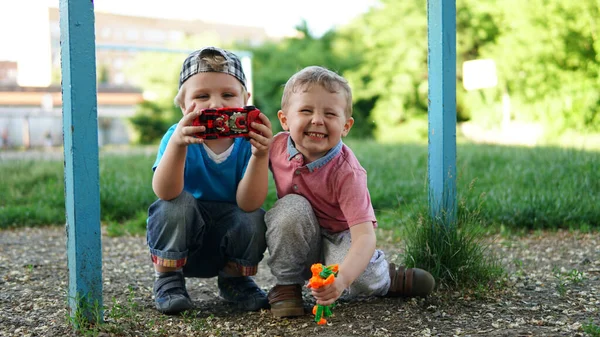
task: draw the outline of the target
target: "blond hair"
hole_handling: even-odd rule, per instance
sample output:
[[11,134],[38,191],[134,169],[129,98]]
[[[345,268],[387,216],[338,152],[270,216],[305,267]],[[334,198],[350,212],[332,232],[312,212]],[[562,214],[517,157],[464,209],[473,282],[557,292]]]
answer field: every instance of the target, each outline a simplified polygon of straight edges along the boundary
[[286,111],[290,103],[290,97],[295,93],[308,90],[314,85],[319,85],[331,93],[341,93],[345,95],[346,99],[346,107],[345,111],[346,117],[350,117],[352,114],[352,92],[347,80],[336,73],[323,67],[317,66],[308,66],[293,75],[287,82],[284,88],[281,105],[283,111]]
[[[209,67],[215,72],[224,72],[228,67],[228,61],[222,56],[218,54],[210,54],[200,58],[199,62],[203,63]],[[177,94],[174,99],[174,104],[179,107],[183,109],[183,106],[185,94],[185,87],[187,82],[184,82],[179,89]],[[240,83],[242,87],[242,94],[246,96],[246,88]]]

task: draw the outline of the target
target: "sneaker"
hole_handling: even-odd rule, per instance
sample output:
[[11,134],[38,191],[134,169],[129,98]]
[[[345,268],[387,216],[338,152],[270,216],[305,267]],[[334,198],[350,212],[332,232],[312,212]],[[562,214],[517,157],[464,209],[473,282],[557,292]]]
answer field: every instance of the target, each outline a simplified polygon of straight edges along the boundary
[[271,311],[274,317],[290,317],[301,316],[305,314],[302,295],[302,286],[298,284],[294,284],[290,285],[277,285],[272,288],[268,295],[268,299],[271,307]]
[[426,297],[432,292],[435,286],[435,281],[432,275],[427,271],[417,268],[410,268],[406,269],[405,266],[399,266],[396,270],[396,266],[392,263],[389,263],[389,271],[391,282],[389,290],[385,296],[390,297]]
[[155,304],[158,311],[165,314],[176,314],[192,308],[193,304],[187,292],[185,285],[185,279],[182,272],[170,272],[161,277],[156,279],[154,283],[153,291],[155,299]]
[[247,311],[255,311],[268,308],[268,301],[265,292],[261,290],[251,278],[246,276],[240,277],[225,277],[219,276],[217,282],[221,297],[227,301],[237,304],[238,308]]

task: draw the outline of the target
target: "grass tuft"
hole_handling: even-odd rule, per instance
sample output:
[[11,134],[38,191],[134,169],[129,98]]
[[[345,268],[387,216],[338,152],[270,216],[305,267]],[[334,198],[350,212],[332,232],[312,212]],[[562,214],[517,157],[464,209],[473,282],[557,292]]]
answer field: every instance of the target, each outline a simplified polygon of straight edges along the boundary
[[582,326],[584,332],[588,334],[589,336],[594,337],[600,337],[600,326],[596,324],[590,319],[587,323]]
[[404,263],[410,267],[418,267],[429,271],[434,277],[438,285],[442,287],[483,289],[493,287],[496,283],[504,278],[505,273],[498,259],[489,248],[490,243],[486,241],[485,229],[481,224],[482,220],[479,214],[479,207],[472,210],[466,207],[465,201],[460,201],[458,208],[458,213],[454,223],[449,223],[444,220],[444,216],[432,218],[428,211],[423,208],[418,211],[413,211],[412,219],[406,222],[403,232],[405,247]]

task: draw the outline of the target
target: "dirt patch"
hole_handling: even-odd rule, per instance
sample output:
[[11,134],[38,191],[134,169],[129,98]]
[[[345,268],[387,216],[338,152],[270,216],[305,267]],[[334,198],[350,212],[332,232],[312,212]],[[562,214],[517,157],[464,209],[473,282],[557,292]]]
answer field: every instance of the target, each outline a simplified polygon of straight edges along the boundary
[[[591,322],[596,326],[600,326],[600,234],[557,232],[533,234],[516,238],[491,238],[493,250],[499,253],[509,274],[508,287],[491,295],[482,296],[476,291],[456,292],[440,289],[427,299],[388,299],[376,298],[350,303],[339,303],[326,326],[317,326],[310,315],[294,319],[274,319],[267,310],[249,313],[239,311],[219,298],[215,279],[188,279],[188,288],[197,308],[186,316],[164,316],[155,311],[151,295],[152,269],[143,237],[103,237],[103,279],[105,314],[105,324],[88,332],[102,336],[385,336],[584,336],[583,327]],[[51,227],[0,231],[0,336],[62,336],[75,335],[67,320],[67,291],[66,242],[64,228]],[[275,282],[263,262],[256,277],[257,283],[267,291]],[[393,260],[398,260],[401,250],[383,242],[382,247]],[[305,293],[308,308],[312,299]]]

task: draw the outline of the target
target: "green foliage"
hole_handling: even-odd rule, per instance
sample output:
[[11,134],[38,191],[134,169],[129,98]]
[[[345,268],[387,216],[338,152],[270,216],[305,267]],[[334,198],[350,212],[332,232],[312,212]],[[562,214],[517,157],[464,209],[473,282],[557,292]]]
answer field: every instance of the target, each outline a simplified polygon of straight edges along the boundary
[[[483,202],[480,214],[484,225],[520,229],[560,228],[594,230],[600,229],[600,210],[597,206],[600,202],[600,152],[583,151],[555,148],[527,148],[464,144],[458,146],[457,187],[459,199],[464,199],[467,207],[475,208]],[[371,140],[348,139],[348,143],[367,171],[371,199],[380,220],[380,227],[393,230],[401,227],[403,222],[418,215],[417,209],[427,204],[427,146],[415,144],[378,144]],[[3,183],[0,187],[0,228],[46,225],[65,223],[63,166],[59,161],[2,161],[0,165]],[[153,155],[128,154],[120,155],[100,153],[100,199],[102,220],[111,235],[145,232],[146,209],[157,199],[151,188]],[[269,193],[263,207],[268,210],[276,200],[275,184],[269,178]],[[403,211],[392,216],[386,216],[387,212],[399,209]]]
[[372,100],[374,104],[370,116],[376,126],[376,138],[385,139],[388,134],[394,132],[394,128],[416,114],[425,112],[427,107],[427,35],[426,5],[424,1],[395,1],[383,0],[381,7],[372,10],[340,31],[340,38],[344,40],[351,53],[362,56],[363,63],[345,73],[354,90],[356,100]]
[[170,126],[175,123],[173,116],[176,109],[174,106],[168,108],[166,102],[156,102],[145,100],[137,106],[136,114],[129,119],[137,134],[135,142],[139,144],[151,144],[161,139]]
[[580,284],[585,279],[584,274],[576,269],[572,269],[570,272],[562,271],[559,267],[554,266],[552,270],[553,274],[557,280],[556,288],[560,296],[564,297],[567,293],[567,287],[570,285]]
[[[288,79],[296,72],[309,65],[316,65],[323,66],[342,75],[345,71],[354,67],[360,62],[360,58],[349,52],[350,46],[345,45],[344,41],[339,41],[334,32],[328,32],[318,39],[313,36],[305,22],[297,27],[298,37],[289,37],[277,42],[268,42],[259,46],[241,45],[236,48],[249,50],[253,56],[254,103],[272,120],[275,132],[280,131],[281,127],[277,121],[276,113],[280,108],[283,89]],[[359,101],[354,107],[354,115],[355,123],[350,134],[351,137],[359,137],[370,136],[372,127],[368,117],[371,104],[367,101]]]
[[438,286],[453,288],[474,289],[476,294],[483,294],[496,287],[502,281],[505,274],[499,259],[489,248],[490,243],[486,241],[485,228],[485,219],[482,215],[484,202],[480,197],[476,197],[477,203],[470,198],[474,192],[474,184],[470,184],[460,198],[457,209],[456,221],[449,223],[443,220],[446,216],[432,218],[425,204],[421,204],[397,208],[397,214],[408,213],[404,216],[397,216],[401,221],[401,230],[405,245],[404,264],[408,266],[419,267],[429,271],[435,278]]
[[419,267],[429,271],[434,277],[439,285],[455,288],[466,288],[492,286],[503,277],[504,272],[497,257],[493,255],[489,248],[489,244],[484,241],[483,229],[480,225],[481,220],[477,209],[473,210],[464,207],[464,201],[460,206],[459,215],[456,224],[444,224],[441,219],[431,219],[425,209],[414,212],[417,216],[407,221],[403,235],[405,246],[404,264],[411,267]]
[[0,186],[0,229],[14,226],[34,226],[50,224],[65,224],[64,177],[62,163],[54,162],[14,161],[16,162],[0,162],[0,167],[3,182]]
[[159,315],[151,319],[141,319],[141,315],[147,315],[142,308],[143,304],[140,299],[144,297],[146,293],[140,294],[140,288],[143,292],[145,287],[135,287],[130,284],[121,296],[112,297],[111,304],[101,306],[96,303],[92,305],[83,302],[81,307],[73,316],[66,312],[65,317],[66,322],[73,327],[77,336],[124,336],[133,331],[144,331],[143,336],[167,336],[169,329],[173,324],[173,320],[181,321],[185,325],[187,334],[193,331],[198,334],[207,330],[216,331],[210,322],[213,318],[212,314],[206,318],[200,318],[194,310],[183,313],[178,317],[174,316]]
[[[564,228],[586,226],[599,228],[600,210],[595,205],[599,203],[600,177],[600,153],[556,148],[530,148],[467,144],[458,146],[457,169],[457,189],[459,199],[465,199],[468,206],[472,208],[484,201],[481,213],[486,225],[503,225],[513,228]],[[402,216],[410,217],[415,206],[427,204],[427,149],[426,145],[406,144],[385,145],[362,141],[348,141],[351,147],[367,171],[371,198],[376,211],[402,206],[403,210]],[[383,228],[390,228],[383,222]]]
[[126,235],[142,235],[146,232],[147,218],[148,214],[147,211],[148,207],[139,210],[134,214],[130,215],[127,219],[119,221],[113,220],[106,220],[107,225],[106,227],[108,236],[116,237]]
[[179,76],[182,64],[188,53],[203,46],[216,45],[218,40],[216,36],[208,35],[201,39],[194,39],[188,38],[171,47],[175,50],[179,50],[183,52],[149,52],[136,54],[136,59],[132,67],[128,69],[127,76],[135,83],[144,89],[144,101],[138,105],[134,116],[130,120],[136,135],[134,143],[145,144],[154,143],[161,138],[170,126],[178,122],[182,116],[181,108],[174,105],[174,99],[178,91]]
[[[469,120],[489,128],[498,127],[502,118],[503,96],[508,93],[511,101],[512,119],[519,121],[543,124],[547,136],[554,137],[569,130],[588,133],[600,131],[600,26],[597,19],[600,15],[600,5],[597,0],[565,1],[560,0],[504,1],[457,0],[457,121]],[[253,56],[253,102],[271,118],[275,131],[281,130],[276,118],[284,84],[293,73],[308,65],[321,65],[336,71],[348,79],[353,89],[355,125],[349,137],[371,137],[388,142],[401,138],[424,139],[422,132],[413,132],[408,123],[413,119],[423,119],[427,114],[428,99],[427,46],[427,8],[425,0],[411,1],[381,0],[378,5],[346,26],[317,37],[313,36],[305,21],[296,28],[299,35],[257,45],[241,42],[230,49],[250,51]],[[143,54],[133,72],[142,87],[156,97],[140,106],[138,114],[132,121],[139,132],[141,142],[150,142],[157,137],[157,130],[180,119],[181,112],[170,103],[176,92],[177,75],[183,55],[161,54]],[[462,85],[464,60],[493,59],[497,66],[499,82],[497,87],[466,92]],[[201,45],[220,44],[215,40],[186,43],[186,48],[194,49]]]
[[[246,43],[242,43],[229,47],[219,43],[198,41],[197,43],[186,43],[192,49],[211,44],[234,50],[243,50],[252,53],[252,76],[253,86],[252,95],[253,103],[271,119],[275,132],[282,130],[275,115],[279,109],[284,85],[293,74],[304,67],[311,65],[320,65],[342,74],[346,70],[356,66],[360,59],[347,52],[348,46],[344,46],[344,41],[337,42],[335,32],[330,32],[319,38],[312,36],[306,22],[298,26],[298,37],[290,37],[277,42],[267,42],[258,46]],[[135,116],[130,119],[137,133],[137,142],[144,144],[156,142],[169,126],[177,122],[181,117],[181,110],[173,105],[173,99],[177,93],[179,70],[185,54],[145,53],[139,56],[130,74],[144,89],[146,96],[152,97],[138,106]],[[369,119],[369,112],[373,104],[372,100],[356,101],[353,115],[355,122],[350,137],[370,137],[374,125]]]
[[540,122],[549,128],[559,131],[568,128],[583,131],[600,131],[600,119],[598,115],[600,108],[600,56],[600,28],[597,19],[600,14],[600,4],[595,0],[585,0],[573,2],[536,0],[532,1],[520,1],[512,0],[503,2],[500,6],[490,9],[502,29],[496,43],[485,45],[479,57],[495,58],[503,85],[507,86],[513,98],[514,113],[517,120],[533,121]]
[[569,224],[579,226],[587,223],[597,228],[600,224],[600,215],[592,205],[600,202],[598,192],[600,188],[600,153],[556,148],[529,148],[494,146],[463,145],[458,148],[460,155],[457,162],[458,180],[458,191],[469,191],[468,185],[475,179],[473,194],[477,196],[484,194],[485,201],[484,212],[491,221],[516,228],[568,228]]
[[[382,1],[381,6],[372,10],[340,30],[339,38],[352,47],[352,53],[362,56],[363,62],[346,73],[355,91],[358,100],[370,99],[374,101],[371,117],[376,125],[376,139],[388,142],[397,139],[399,134],[410,134],[410,128],[406,126],[410,119],[426,117],[428,104],[427,57],[427,14],[425,1]],[[479,56],[481,46],[495,42],[500,30],[488,9],[495,7],[491,4],[465,0],[457,2],[457,28],[459,37],[457,41],[457,64]],[[469,97],[461,86],[457,84],[457,117],[459,121],[466,120],[470,118]],[[462,79],[461,68],[457,66],[457,78]],[[412,133],[422,139],[425,135]]]
[[[501,118],[502,96],[506,89],[512,97],[513,118],[517,120],[542,123],[552,135],[568,129],[591,132],[600,130],[600,52],[600,26],[596,20],[600,13],[600,4],[595,0],[568,2],[557,0],[518,1],[512,0],[499,2],[468,0],[458,0],[457,5],[457,116],[459,121],[471,119],[486,126],[498,126]],[[401,132],[399,128],[410,119],[427,113],[427,24],[426,1],[401,1],[383,0],[380,5],[342,29],[339,34],[353,49],[353,53],[362,55],[362,63],[346,73],[352,84],[358,99],[373,98],[375,102],[371,115],[376,124],[376,139],[389,141]],[[462,64],[465,60],[492,58],[497,64],[500,84],[495,88],[466,92],[462,86]]]
[[[40,226],[47,225],[62,225],[66,222],[65,213],[64,182],[63,163],[56,161],[9,161],[0,163],[3,179],[0,189],[0,228]],[[100,195],[101,221],[111,223],[115,222],[128,224],[122,232],[133,232],[131,223],[138,219],[137,228],[139,228],[140,212],[145,212],[149,206],[156,198],[151,187],[153,156],[137,155],[120,156],[110,155],[100,155]],[[145,229],[135,233],[142,233]]]
[[104,64],[100,64],[98,68],[98,76],[97,74],[98,79],[97,80],[99,84],[105,84],[109,82],[109,71],[108,67]]
[[154,162],[154,156],[145,156],[135,155],[131,160],[127,160],[127,168],[123,166],[124,156],[116,156],[103,156],[100,162],[100,183],[101,187],[100,191],[101,205],[103,212],[108,212],[102,217],[107,221],[115,221],[119,222],[134,218],[139,210],[146,210],[152,201],[156,198],[152,189],[152,165]]
[[600,325],[595,324],[593,320],[589,319],[587,323],[582,326],[584,332],[590,336],[593,337],[600,337]]
[[99,324],[103,322],[103,306],[100,305],[97,300],[92,301],[85,296],[79,294],[74,298],[68,296],[68,302],[73,302],[75,305],[74,312],[71,313],[70,310],[65,313],[65,319],[70,326],[78,333],[85,336],[98,336],[99,332]]
[[146,53],[138,55],[135,65],[130,70],[130,76],[143,85],[145,97],[150,97],[137,106],[135,115],[129,119],[136,134],[135,143],[144,144],[154,143],[162,138],[167,129],[181,118],[182,114],[180,108],[175,106],[173,100],[178,91],[178,81],[180,64],[186,55],[180,54],[152,53]]

